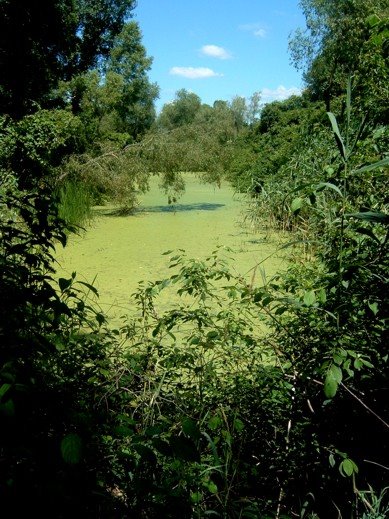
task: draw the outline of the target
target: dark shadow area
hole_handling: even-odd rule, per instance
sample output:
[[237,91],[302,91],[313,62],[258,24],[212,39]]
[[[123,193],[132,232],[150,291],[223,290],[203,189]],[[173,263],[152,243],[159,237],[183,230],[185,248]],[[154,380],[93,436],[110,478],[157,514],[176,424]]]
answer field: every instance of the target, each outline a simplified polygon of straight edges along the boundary
[[119,208],[112,208],[98,207],[94,208],[95,213],[100,216],[134,216],[146,213],[171,213],[195,211],[214,211],[225,206],[225,204],[213,203],[197,203],[193,204],[179,204],[163,205],[139,207],[131,211],[127,211]]
[[211,203],[196,203],[192,204],[178,204],[164,205],[144,207],[137,210],[137,212],[155,213],[158,212],[177,212],[200,211],[213,211],[225,206],[225,204]]
[[266,238],[261,238],[257,239],[247,240],[248,243],[254,244],[258,244],[269,243],[269,240]]

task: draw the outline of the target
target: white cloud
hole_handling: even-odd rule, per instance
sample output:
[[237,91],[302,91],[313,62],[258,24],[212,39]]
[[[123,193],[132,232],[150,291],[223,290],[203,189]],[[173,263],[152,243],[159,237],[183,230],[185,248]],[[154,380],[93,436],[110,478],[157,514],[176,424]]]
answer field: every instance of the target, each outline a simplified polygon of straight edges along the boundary
[[240,25],[239,28],[240,30],[245,31],[252,33],[255,37],[260,38],[264,38],[268,35],[266,30],[261,24],[257,23],[251,23],[253,24],[248,24]]
[[204,45],[201,49],[201,53],[204,55],[208,56],[225,60],[225,59],[229,59],[232,57],[230,53],[225,49],[222,47],[214,45]]
[[267,103],[273,101],[280,101],[284,100],[293,95],[300,95],[302,91],[300,88],[294,87],[287,88],[283,85],[279,85],[276,89],[263,88],[261,92],[261,98],[262,102]]
[[265,38],[267,33],[266,33],[265,29],[261,28],[253,31],[254,36],[261,38]]
[[222,74],[217,73],[210,68],[202,67],[172,67],[169,72],[171,75],[175,75],[182,76],[187,78],[194,79],[213,77],[222,76]]

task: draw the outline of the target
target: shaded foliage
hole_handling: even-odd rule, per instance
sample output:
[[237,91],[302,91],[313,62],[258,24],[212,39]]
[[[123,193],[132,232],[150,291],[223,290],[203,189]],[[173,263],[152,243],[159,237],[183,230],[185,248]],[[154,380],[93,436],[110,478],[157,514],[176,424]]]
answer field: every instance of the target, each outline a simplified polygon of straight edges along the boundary
[[114,38],[122,28],[125,17],[129,15],[134,6],[133,0],[120,0],[113,2],[106,0],[88,0],[84,1],[66,0],[57,0],[53,2],[40,1],[28,4],[18,1],[2,0],[0,5],[2,14],[0,30],[1,37],[0,44],[1,62],[0,75],[0,112],[18,118],[35,110],[36,105],[42,103],[47,105],[50,101],[50,90],[56,86],[59,79],[66,79],[86,70],[108,55]]

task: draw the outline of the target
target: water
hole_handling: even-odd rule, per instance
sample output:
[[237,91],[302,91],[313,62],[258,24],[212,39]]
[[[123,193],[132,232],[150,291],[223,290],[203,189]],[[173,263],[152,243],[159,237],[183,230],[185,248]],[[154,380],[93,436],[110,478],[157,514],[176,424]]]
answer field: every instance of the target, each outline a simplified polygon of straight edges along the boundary
[[264,232],[252,232],[242,224],[242,202],[226,182],[220,187],[201,184],[194,174],[185,174],[186,192],[175,206],[168,204],[167,197],[158,188],[158,179],[154,177],[151,184],[151,190],[141,198],[141,206],[135,215],[125,216],[113,216],[111,208],[96,208],[96,218],[87,230],[79,236],[72,236],[67,247],[57,252],[57,260],[61,266],[58,271],[59,276],[69,276],[73,271],[77,271],[77,278],[94,284],[100,293],[99,303],[103,310],[113,317],[129,313],[132,303],[132,295],[140,280],[151,281],[169,277],[173,273],[168,267],[168,257],[161,254],[168,250],[185,249],[188,257],[204,258],[217,247],[229,247],[234,250],[230,263],[232,271],[257,284],[263,284],[263,276],[270,277],[283,265],[282,257],[276,252],[280,242],[280,236]]

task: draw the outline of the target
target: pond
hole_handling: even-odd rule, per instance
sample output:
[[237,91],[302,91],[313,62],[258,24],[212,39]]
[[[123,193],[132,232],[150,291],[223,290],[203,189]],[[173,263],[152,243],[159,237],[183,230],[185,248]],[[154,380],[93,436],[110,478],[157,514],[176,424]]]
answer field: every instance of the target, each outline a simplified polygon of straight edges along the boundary
[[169,256],[163,255],[166,250],[185,249],[187,257],[204,258],[218,247],[230,247],[234,252],[225,254],[234,260],[229,261],[232,271],[257,284],[263,284],[265,278],[272,276],[283,266],[282,254],[278,253],[281,237],[270,232],[253,232],[244,225],[242,215],[243,204],[241,196],[235,195],[228,183],[224,183],[219,187],[201,183],[194,174],[185,173],[186,191],[177,204],[169,205],[167,197],[158,187],[158,177],[152,178],[150,191],[141,197],[141,205],[134,215],[116,216],[110,207],[95,207],[95,218],[84,232],[70,238],[68,246],[57,253],[57,260],[60,265],[57,275],[68,276],[76,270],[78,279],[94,284],[100,293],[99,302],[102,309],[113,318],[128,313],[132,305],[132,296],[140,281],[155,281],[172,275],[169,265]]

